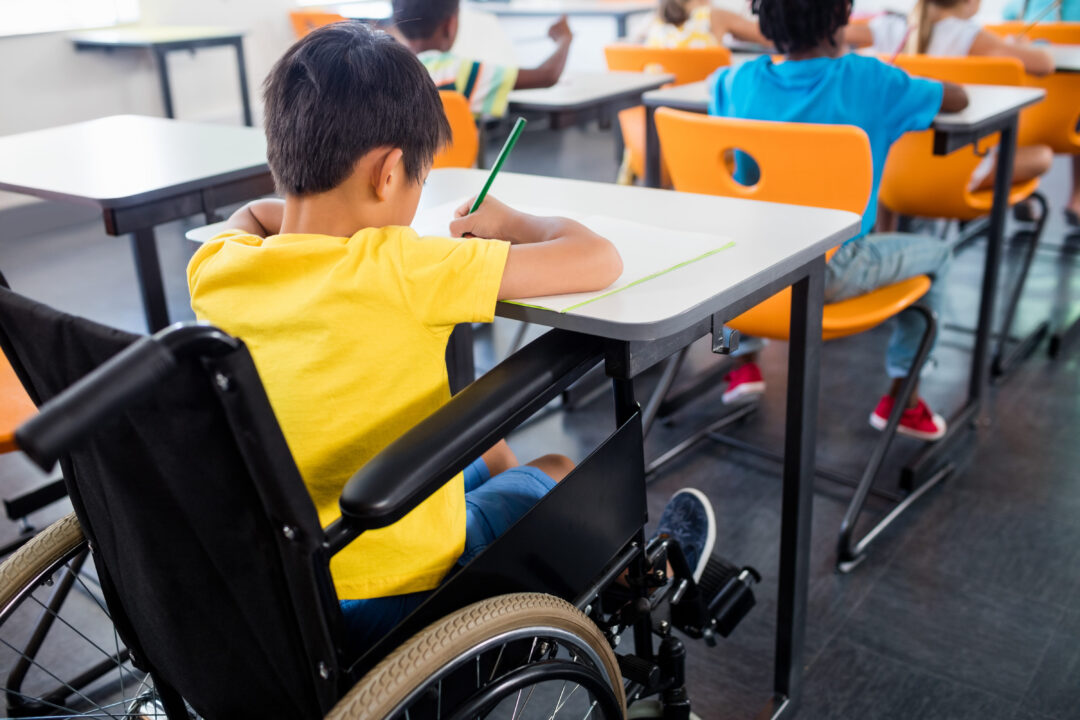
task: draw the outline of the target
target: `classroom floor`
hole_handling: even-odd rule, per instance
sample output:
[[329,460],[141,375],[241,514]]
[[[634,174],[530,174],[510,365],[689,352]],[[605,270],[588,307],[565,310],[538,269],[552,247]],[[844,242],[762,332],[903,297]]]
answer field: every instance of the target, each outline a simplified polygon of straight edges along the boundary
[[[849,491],[822,481],[815,496],[803,719],[1075,719],[1080,701],[1080,472],[1080,445],[1080,351],[1056,363],[1047,359],[1045,343],[1008,383],[993,391],[987,408],[993,420],[981,429],[971,462],[962,473],[931,493],[881,537],[864,563],[848,576],[833,571],[835,537]],[[777,465],[715,445],[703,444],[664,470],[649,490],[650,512],[655,518],[669,495],[682,486],[698,486],[716,506],[719,528],[717,551],[764,574],[756,608],[730,638],[714,648],[690,642],[689,684],[695,711],[705,720],[753,717],[770,693],[781,485]],[[141,314],[127,242],[104,236],[99,219],[32,235],[9,223],[0,227],[0,267],[17,291],[123,329],[141,330]],[[882,355],[889,328],[826,345],[822,358],[818,456],[820,464],[855,474],[877,435],[865,421],[884,388]],[[1031,276],[1018,327],[1030,327],[1049,312],[1080,315],[1080,237],[1067,242],[1059,211],[1067,184],[1067,165],[1060,159],[1045,186],[1055,212]],[[606,181],[615,175],[612,136],[593,127],[559,132],[532,128],[520,142],[507,169]],[[510,437],[520,458],[561,451],[578,460],[611,426],[611,401],[605,396],[577,411],[546,415]],[[772,342],[761,359],[770,388],[759,410],[734,430],[738,437],[779,449],[782,438],[786,345]],[[923,395],[946,414],[964,397],[972,338],[949,330],[938,345],[936,370],[924,379]],[[951,277],[947,323],[973,324],[982,264],[983,242],[976,242],[960,252]],[[182,239],[184,222],[161,227],[159,242],[173,318],[190,318],[183,268],[193,248]],[[647,454],[654,456],[721,412],[719,387],[677,415],[672,426],[658,425],[647,441]],[[43,479],[18,455],[0,457],[0,496],[6,497]],[[505,351],[515,324],[500,320],[478,337],[477,364],[488,367]],[[919,443],[898,439],[879,482],[883,488],[894,482],[896,470]],[[683,377],[719,361],[698,344]],[[0,521],[0,544],[15,536],[14,526]],[[648,374],[637,389],[643,402],[656,378]],[[34,520],[40,524],[64,511],[57,506]],[[880,515],[882,506],[871,500],[869,512]],[[492,157],[501,139],[492,137]]]

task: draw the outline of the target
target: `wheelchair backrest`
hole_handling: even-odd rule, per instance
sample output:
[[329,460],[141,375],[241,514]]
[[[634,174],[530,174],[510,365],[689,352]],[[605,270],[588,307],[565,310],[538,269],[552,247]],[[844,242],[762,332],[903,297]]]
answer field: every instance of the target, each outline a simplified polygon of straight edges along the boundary
[[[339,696],[339,655],[333,640],[341,622],[318,518],[276,422],[250,356],[242,343],[204,325],[175,326],[147,339],[64,314],[0,288],[0,346],[15,363],[34,398],[45,402],[34,430],[37,437],[51,437],[80,523],[90,543],[110,612],[137,665],[177,692],[203,717],[322,717]],[[65,448],[55,437],[83,436]],[[27,424],[24,449],[33,457]],[[94,420],[89,432],[71,426]],[[146,382],[146,371],[157,373],[156,382]]]

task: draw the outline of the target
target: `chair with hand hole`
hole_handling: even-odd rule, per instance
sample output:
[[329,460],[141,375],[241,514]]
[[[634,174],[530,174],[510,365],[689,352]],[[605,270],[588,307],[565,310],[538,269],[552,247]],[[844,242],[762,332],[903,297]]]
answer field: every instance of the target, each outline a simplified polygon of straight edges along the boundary
[[[995,199],[993,190],[971,190],[971,177],[987,152],[999,142],[996,135],[980,143],[983,151],[965,149],[946,155],[934,155],[934,130],[906,134],[893,145],[884,169],[880,190],[881,202],[897,214],[953,220],[966,223],[988,217]],[[999,378],[1013,371],[1047,334],[1049,323],[1044,321],[1024,337],[1013,341],[1009,350],[1010,335],[1027,277],[1045,227],[1048,211],[1047,200],[1038,192],[1039,178],[1011,185],[1009,206],[1030,200],[1036,201],[1040,211],[1021,265],[1005,307],[1000,336],[992,361],[992,373]],[[935,57],[923,55],[899,55],[895,64],[914,75],[955,83],[1024,86],[1028,80],[1020,60],[1013,58],[969,57]],[[1034,144],[1034,128],[1028,120],[1032,107],[1021,113],[1017,144]],[[962,243],[972,239],[989,225],[972,223],[964,233]]]
[[[221,718],[278,718],[358,720],[486,717],[524,695],[533,698],[521,719],[569,715],[614,720],[625,718],[625,700],[668,695],[687,711],[682,642],[669,627],[706,640],[728,635],[752,605],[757,573],[711,558],[698,584],[676,542],[663,536],[645,543],[646,506],[640,414],[628,418],[528,513],[466,566],[451,574],[411,615],[368,648],[347,648],[329,558],[360,536],[399,521],[499,439],[546,404],[603,356],[602,340],[558,330],[547,333],[473,383],[358,469],[340,496],[341,518],[322,528],[244,343],[206,324],[179,324],[142,338],[62,313],[0,288],[0,347],[30,372],[27,379],[44,401],[38,413],[16,431],[16,445],[43,468],[60,459],[76,513],[41,533],[0,567],[0,650],[29,661],[37,675],[0,688],[11,716]],[[52,602],[52,587],[75,582],[107,616],[108,625],[66,638],[111,674],[90,684],[71,675],[71,663],[40,652],[17,614],[70,621]],[[651,647],[616,658],[611,641],[630,628]],[[529,690],[564,686],[565,696]],[[79,569],[88,558],[93,562],[92,581]],[[670,560],[672,582],[660,580]],[[662,641],[654,656],[653,627]],[[671,622],[653,625],[654,612]]]
[[[634,44],[618,43],[604,47],[608,71],[639,72],[660,72],[674,75],[673,85],[681,85],[704,80],[716,70],[731,63],[731,52],[723,46],[704,48],[652,48]],[[645,177],[646,114],[644,106],[637,106],[619,112],[619,121],[627,156],[626,168],[630,175],[621,179],[631,185],[635,178]],[[666,188],[669,184],[666,171],[661,163],[662,186]]]
[[435,156],[433,168],[455,167],[460,168],[475,168],[479,150],[479,135],[476,122],[467,100],[461,93],[441,89],[439,92],[447,118],[451,128],[451,143]]
[[[869,139],[859,127],[770,122],[720,118],[662,108],[656,112],[657,130],[670,168],[675,189],[679,191],[845,210],[860,214],[864,213],[874,183]],[[853,538],[856,524],[879,471],[936,334],[937,322],[933,312],[918,302],[932,285],[930,279],[922,274],[854,298],[824,305],[823,340],[843,338],[873,329],[903,311],[919,311],[927,324],[915,359],[884,429],[859,480],[819,469],[821,475],[855,488],[839,532],[837,568],[846,573],[862,560],[871,541],[917,497],[929,489],[930,482],[905,498],[891,493],[885,497],[899,501],[898,507],[857,542]],[[790,287],[724,324],[751,336],[787,340],[790,326]],[[780,460],[783,456],[722,436],[716,431],[751,412],[754,406],[736,410],[659,458],[652,467],[657,467],[697,441],[709,438]],[[731,151],[746,153],[756,161],[760,172],[756,185],[741,185],[731,174],[729,162]],[[663,376],[672,378],[682,360],[681,355],[669,360]],[[644,415],[647,424],[659,403],[651,401]],[[656,390],[661,396],[670,390],[671,379]]]
[[289,11],[290,20],[297,38],[302,38],[314,30],[324,26],[349,20],[338,13],[309,9],[302,9]]

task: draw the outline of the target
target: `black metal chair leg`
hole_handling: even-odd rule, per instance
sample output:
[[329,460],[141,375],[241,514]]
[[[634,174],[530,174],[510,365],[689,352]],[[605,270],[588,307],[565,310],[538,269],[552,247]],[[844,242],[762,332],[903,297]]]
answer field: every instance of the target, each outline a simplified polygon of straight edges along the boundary
[[683,348],[679,352],[665,360],[661,376],[657,386],[650,397],[645,406],[642,415],[643,434],[647,437],[658,414],[659,409],[669,393],[688,352],[688,348]]
[[1039,204],[1041,212],[1028,248],[1020,274],[1015,283],[1007,305],[997,347],[992,361],[991,372],[995,379],[999,380],[1009,375],[1035,348],[1049,332],[1049,322],[1044,320],[1030,333],[1022,338],[1009,350],[1007,344],[1030,269],[1034,259],[1048,217],[1049,209],[1046,199],[1040,193],[1033,193],[1030,198]]
[[881,465],[895,436],[901,416],[914,389],[921,370],[928,356],[937,332],[937,319],[930,309],[921,305],[915,305],[908,309],[922,313],[926,322],[926,328],[913,364],[903,383],[881,438],[876,445],[853,495],[841,524],[838,541],[837,570],[844,573],[849,572],[865,558],[866,549],[880,533],[886,527],[932,486],[944,478],[944,474],[920,487],[897,506],[859,541],[854,542],[854,530]]

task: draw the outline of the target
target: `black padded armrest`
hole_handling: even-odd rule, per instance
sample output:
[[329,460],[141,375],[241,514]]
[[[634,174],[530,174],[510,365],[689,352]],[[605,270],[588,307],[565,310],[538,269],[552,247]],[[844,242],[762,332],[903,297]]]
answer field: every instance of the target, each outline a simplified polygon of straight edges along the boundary
[[403,517],[517,425],[546,404],[594,365],[602,357],[603,343],[598,338],[557,330],[545,334],[497,366],[457,395],[448,403],[375,456],[349,480],[339,500],[345,527],[329,531],[332,552],[338,550],[360,532],[390,525]]

